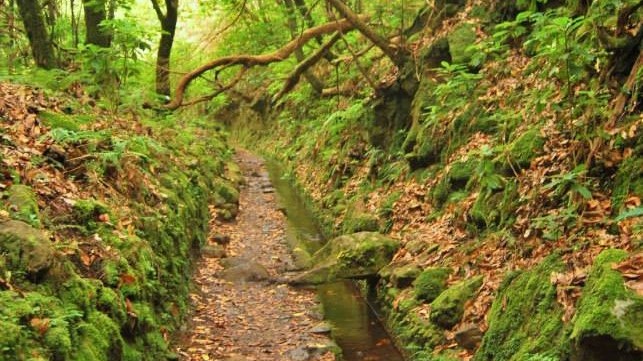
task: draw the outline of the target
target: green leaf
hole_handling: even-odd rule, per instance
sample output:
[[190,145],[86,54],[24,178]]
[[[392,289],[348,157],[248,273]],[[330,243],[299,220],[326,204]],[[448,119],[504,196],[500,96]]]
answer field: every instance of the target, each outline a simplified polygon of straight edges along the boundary
[[640,206],[635,208],[626,211],[620,214],[615,219],[615,221],[621,221],[628,218],[643,216],[643,206]]

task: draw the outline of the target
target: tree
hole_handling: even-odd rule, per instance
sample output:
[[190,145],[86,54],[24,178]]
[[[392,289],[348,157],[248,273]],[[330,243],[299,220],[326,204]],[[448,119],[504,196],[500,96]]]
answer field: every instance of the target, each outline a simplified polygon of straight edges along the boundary
[[[204,73],[213,69],[226,68],[241,65],[245,68],[258,65],[268,65],[275,62],[283,61],[292,55],[295,51],[303,46],[310,40],[318,36],[337,32],[344,33],[354,29],[354,24],[346,19],[331,22],[303,31],[300,36],[294,39],[279,49],[270,53],[258,55],[249,55],[245,54],[239,55],[221,57],[213,60],[184,75],[180,80],[176,88],[173,100],[165,106],[171,110],[176,109],[183,104],[184,95],[187,88],[193,80],[199,77]],[[303,70],[303,72],[312,65],[307,61]],[[365,17],[358,17],[359,20],[364,21]],[[322,56],[316,56],[315,59],[319,60]]]
[[46,69],[50,69],[56,67],[56,60],[53,45],[47,32],[43,16],[41,7],[38,0],[17,0],[20,14],[21,15],[36,65]]
[[86,43],[106,48],[111,46],[111,37],[108,31],[101,27],[102,22],[108,19],[107,5],[106,0],[83,0],[86,31]]
[[170,81],[170,61],[178,16],[178,0],[164,0],[166,10],[163,12],[157,0],[151,0],[154,9],[161,24],[162,32],[157,55],[156,72],[156,92],[161,95],[170,96],[171,92]]

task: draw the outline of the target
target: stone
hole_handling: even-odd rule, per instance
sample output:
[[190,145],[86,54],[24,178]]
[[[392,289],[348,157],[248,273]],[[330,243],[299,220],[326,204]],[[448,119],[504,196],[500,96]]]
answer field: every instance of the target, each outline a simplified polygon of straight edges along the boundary
[[214,245],[207,245],[203,247],[202,246],[201,252],[202,256],[208,258],[225,258],[226,256],[226,252],[222,245],[216,244]]
[[432,322],[445,329],[449,329],[459,323],[463,316],[465,303],[474,296],[476,291],[482,286],[483,276],[478,276],[473,278],[462,281],[452,286],[440,294],[431,304],[431,311],[430,318]]
[[247,282],[254,282],[268,280],[270,276],[266,268],[262,265],[257,262],[249,261],[249,262],[240,264],[226,269],[222,272],[221,278],[222,278],[230,282],[240,283]]
[[230,241],[230,236],[222,234],[215,234],[212,239],[218,244],[221,245],[225,245],[229,243]]
[[293,361],[305,361],[310,359],[311,357],[310,353],[306,350],[305,346],[301,346],[294,349],[288,351],[287,354],[288,358]]
[[399,247],[399,242],[381,234],[373,232],[361,232],[337,237],[329,241],[318,251],[312,257],[313,268],[293,278],[290,282],[296,284],[318,284],[346,278],[361,279],[376,275],[380,270],[389,263]]
[[17,184],[10,187],[7,192],[8,196],[7,202],[9,208],[12,212],[12,216],[17,219],[39,228],[40,227],[39,212],[35,194],[31,187],[25,185]]
[[332,330],[332,325],[328,322],[324,321],[317,324],[310,329],[309,332],[319,334],[323,334],[330,333]]
[[465,324],[460,327],[455,333],[455,339],[459,346],[471,351],[476,349],[480,343],[482,339],[483,334],[479,327],[475,325],[471,324]]
[[24,270],[31,275],[37,275],[51,267],[54,257],[54,250],[47,234],[42,231],[37,229],[22,221],[9,220],[0,223],[0,253],[4,253],[8,264],[11,269]]
[[414,264],[408,264],[403,266],[399,267],[393,269],[390,279],[393,287],[401,289],[409,287],[418,276],[421,272],[420,267]]

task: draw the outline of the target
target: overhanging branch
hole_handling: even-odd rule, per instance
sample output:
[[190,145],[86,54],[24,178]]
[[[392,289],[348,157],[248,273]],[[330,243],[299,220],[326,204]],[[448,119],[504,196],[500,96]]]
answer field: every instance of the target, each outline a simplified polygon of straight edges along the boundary
[[[345,32],[354,29],[355,25],[349,20],[345,19],[328,23],[312,28],[305,30],[298,38],[294,39],[279,49],[270,53],[258,55],[248,55],[244,54],[240,55],[222,57],[211,61],[184,75],[178,82],[173,100],[164,107],[171,110],[177,109],[183,102],[185,91],[193,80],[202,74],[208,71],[222,66],[237,65],[242,65],[249,67],[260,65],[264,66],[269,64],[287,59],[296,49],[300,48],[304,45],[311,39],[317,36],[338,32]],[[364,21],[366,17],[359,17],[360,21]]]

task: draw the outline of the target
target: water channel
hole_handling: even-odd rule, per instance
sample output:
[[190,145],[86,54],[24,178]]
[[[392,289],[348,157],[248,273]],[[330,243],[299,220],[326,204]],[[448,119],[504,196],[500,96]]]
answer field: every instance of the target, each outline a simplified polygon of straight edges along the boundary
[[[404,361],[403,357],[377,316],[375,312],[361,294],[355,282],[346,280],[322,285],[317,287],[318,296],[323,306],[325,319],[332,324],[332,337],[341,348],[344,361],[374,361],[378,360],[387,361]],[[288,218],[287,237],[295,237],[311,253],[323,246],[324,238],[314,216],[306,206],[303,198],[288,179],[282,176],[284,172],[278,162],[266,161],[266,165],[272,183],[277,195],[280,206],[284,208]]]

